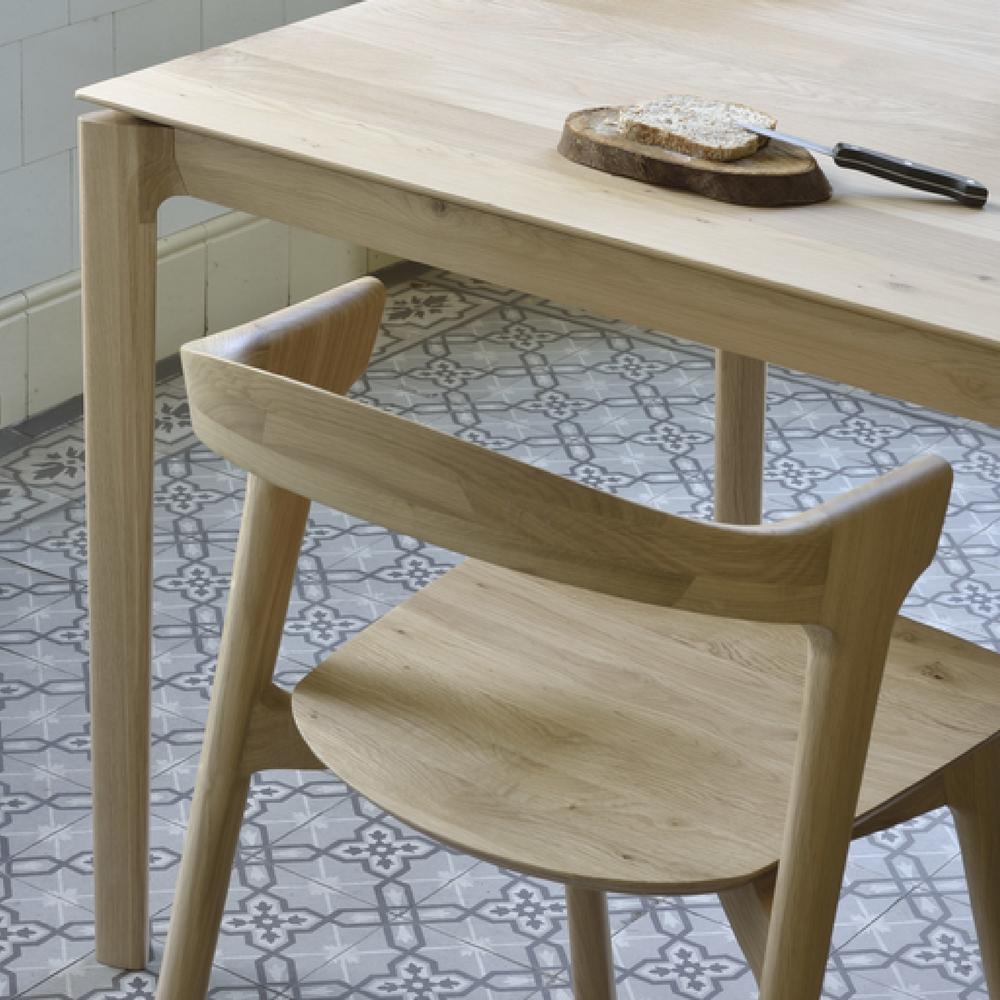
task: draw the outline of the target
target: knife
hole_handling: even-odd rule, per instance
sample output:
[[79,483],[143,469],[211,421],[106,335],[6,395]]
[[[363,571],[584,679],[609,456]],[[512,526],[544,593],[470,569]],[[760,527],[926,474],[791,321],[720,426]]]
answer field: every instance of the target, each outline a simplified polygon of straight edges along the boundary
[[830,147],[805,139],[738,120],[738,126],[754,133],[831,157],[838,166],[867,173],[909,187],[944,195],[970,207],[982,207],[987,202],[988,190],[984,185],[971,178],[849,143],[840,142]]

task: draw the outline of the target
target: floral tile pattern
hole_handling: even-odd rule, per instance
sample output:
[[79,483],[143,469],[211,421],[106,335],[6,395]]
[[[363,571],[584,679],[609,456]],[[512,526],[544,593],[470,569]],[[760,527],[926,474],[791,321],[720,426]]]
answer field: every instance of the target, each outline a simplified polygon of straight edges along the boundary
[[13,456],[8,456],[5,462],[5,476],[9,476],[26,488],[42,488],[71,497],[83,495],[85,452],[82,426],[76,424],[58,430],[35,445],[29,446]]
[[[173,376],[157,385],[154,544],[154,605],[151,871],[152,952],[145,971],[109,970],[94,960],[88,696],[87,562],[82,484],[85,456],[80,421],[63,424],[7,453],[0,468],[0,996],[56,1000],[152,1000],[193,791],[244,497],[246,475],[194,439],[182,379]],[[271,771],[253,776],[208,996],[216,1000],[336,1000],[349,998],[571,1000],[564,890],[452,851],[381,811],[330,773]],[[713,516],[713,352],[697,345],[449,273],[431,271],[393,287],[372,365],[351,392],[365,403],[647,504],[697,518]],[[1000,431],[796,372],[773,368],[769,377],[764,511],[772,521],[805,509],[922,453],[940,453],[954,465],[957,479],[938,556],[907,600],[908,613],[1000,650]],[[982,1000],[986,997],[979,950],[952,817],[941,809],[851,845],[823,996],[836,1000]],[[288,689],[329,652],[454,564],[458,556],[314,504],[299,557],[275,679]],[[757,989],[715,896],[637,898],[615,895],[609,899],[619,997],[631,999],[752,1000]]]

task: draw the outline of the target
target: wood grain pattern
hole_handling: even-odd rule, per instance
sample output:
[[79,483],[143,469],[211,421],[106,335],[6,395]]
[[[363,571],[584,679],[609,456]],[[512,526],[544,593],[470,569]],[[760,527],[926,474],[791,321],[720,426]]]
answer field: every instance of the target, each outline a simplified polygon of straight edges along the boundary
[[147,908],[152,510],[156,208],[165,197],[183,189],[173,158],[173,131],[116,114],[100,113],[82,120],[80,132],[82,272],[86,438],[86,465],[90,630],[90,701],[92,745],[96,935],[98,960],[112,965],[142,969],[148,958]]
[[[407,821],[474,853],[571,879],[582,871],[566,867],[588,857],[593,885],[638,892],[693,892],[738,886],[772,866],[781,854],[781,838],[801,708],[806,642],[799,630],[664,612],[540,583],[480,564],[466,563],[333,655],[327,669],[312,676],[296,695],[302,728],[323,759],[337,759],[336,772]],[[993,733],[1000,710],[1000,661],[995,654],[903,618],[895,625],[857,817],[872,823],[882,805]],[[510,761],[548,761],[560,785],[550,800],[544,772],[512,781],[504,777]],[[567,665],[565,633],[554,623],[564,623],[587,654]],[[412,781],[435,793],[414,802]],[[385,744],[387,727],[394,727],[391,753],[372,749]],[[617,696],[607,694],[608,673],[613,663]],[[305,718],[307,704],[315,699],[319,719]],[[496,738],[496,759],[481,749]],[[562,711],[550,706],[561,690]]]
[[690,191],[712,199],[739,205],[766,207],[814,204],[830,198],[831,188],[822,170],[808,152],[782,143],[769,143],[751,156],[731,161],[711,161],[677,153],[662,147],[644,144],[625,137],[617,130],[618,108],[601,107],[572,112],[566,119],[557,149],[570,161],[595,169],[656,185]]
[[[330,199],[344,200],[342,236],[363,238],[365,225],[392,251],[446,266],[733,350],[1000,423],[1000,367],[995,317],[1000,285],[1000,212],[994,205],[979,213],[852,172],[836,171],[832,200],[803,210],[778,212],[732,206],[579,169],[554,149],[567,113],[585,104],[619,104],[673,90],[736,99],[774,111],[783,129],[820,138],[843,138],[964,171],[995,187],[1000,172],[999,63],[990,55],[1000,37],[1000,10],[989,0],[974,0],[953,12],[924,0],[902,12],[854,1],[826,6],[725,0],[708,8],[675,0],[559,0],[378,0],[84,89],[82,96],[232,144],[240,152],[190,143],[186,182],[202,195],[261,209],[287,201],[303,223],[336,228]],[[349,197],[368,185],[374,189],[364,204]]]
[[753,881],[741,886],[720,891],[718,895],[730,925],[758,985],[762,982],[771,912],[777,871],[771,870]]
[[[951,470],[939,459],[925,458],[778,526],[741,527],[683,522],[338,397],[336,368],[367,352],[371,339],[349,331],[375,323],[384,298],[380,285],[368,278],[236,331],[185,346],[183,356],[195,426],[206,441],[277,490],[312,498],[492,562],[469,559],[348,642],[298,685],[290,703],[295,721],[311,751],[363,794],[430,834],[482,858],[566,883],[578,905],[574,969],[581,995],[604,999],[612,992],[601,892],[724,892],[742,904],[750,882],[758,900],[752,913],[741,905],[742,931],[768,1000],[819,996],[847,846],[858,823],[925,797],[955,760],[995,736],[1000,656],[896,617],[902,598],[933,556],[950,488]],[[770,922],[766,897],[776,869]],[[332,336],[344,345],[326,350],[322,338]]]
[[574,1000],[612,1000],[616,996],[613,958],[606,898],[603,892],[570,884],[565,888],[571,953],[571,971]]
[[298,770],[321,769],[325,768],[302,738],[292,718],[289,692],[272,685],[263,693],[253,708],[244,743],[241,765],[244,771],[251,773],[266,769],[281,769]]
[[[216,451],[282,487],[398,531],[517,570],[635,600],[699,611],[770,621],[825,622],[823,608],[829,562],[840,529],[864,516],[868,507],[895,509],[899,490],[935,488],[950,472],[940,459],[923,459],[810,512],[766,527],[707,526],[638,505],[317,388],[290,381],[243,362],[255,352],[241,353],[248,334],[241,331],[184,345],[182,357],[195,431]],[[935,537],[921,547],[914,539],[912,560],[931,559]]]
[[[129,526],[92,578],[96,675],[107,665],[104,703],[127,736],[104,735],[115,747],[143,743],[148,655],[149,384],[151,325],[150,205],[181,190],[288,222],[379,245],[399,253],[716,346],[739,355],[779,363],[1000,425],[1000,336],[996,330],[1000,229],[996,205],[978,214],[853,173],[836,172],[832,201],[795,212],[740,209],[577,169],[552,148],[567,112],[584,104],[622,103],[663,93],[665,63],[671,67],[670,86],[775,108],[782,128],[819,138],[844,138],[924,159],[969,172],[995,187],[1000,154],[996,49],[1000,11],[990,0],[973,0],[948,11],[928,0],[898,8],[853,0],[837,5],[639,0],[624,6],[611,0],[376,0],[309,22],[84,89],[84,97],[177,127],[172,166],[165,142],[157,138],[156,169],[135,169],[128,155],[112,154],[90,181],[118,210],[84,221],[93,245],[109,252],[89,254],[95,305],[88,341],[111,367],[103,377],[89,361],[94,430],[91,523],[98,546],[108,554],[122,523]],[[129,766],[125,793],[112,788],[111,756],[95,746],[95,769],[108,775],[97,794],[121,809],[120,834],[98,835],[98,955],[135,966],[145,961],[142,906],[129,901],[144,895],[142,759]],[[116,836],[133,845],[104,865]],[[123,135],[104,144],[125,151],[134,141]],[[722,78],[738,93],[716,94]],[[124,133],[136,124],[115,118]]]
[[990,997],[1000,996],[1000,739],[995,739],[954,763],[946,775],[948,802],[953,814],[962,854],[987,987]]
[[[268,696],[299,550],[308,516],[309,501],[250,475],[233,573],[233,581],[216,671],[209,714],[163,962],[158,978],[156,1000],[191,1000],[206,997],[213,958],[252,773],[246,760],[255,708]],[[272,760],[281,761],[283,747],[278,746]]]
[[765,362],[724,351],[717,351],[715,361],[715,519],[723,523],[742,524],[757,524],[761,521],[763,498],[764,438],[766,412],[767,366]]
[[[316,299],[303,309],[308,322],[290,323],[285,314],[186,346],[182,354],[197,432],[224,454],[281,487],[519,571],[494,594],[481,578],[478,597],[512,628],[520,616],[507,610],[518,592],[518,611],[540,632],[543,623],[529,611],[567,598],[558,586],[550,592],[521,574],[574,585],[569,594],[588,595],[592,605],[567,607],[556,620],[597,621],[620,641],[621,620],[641,632],[633,615],[645,609],[654,625],[660,612],[620,597],[639,598],[652,605],[819,624],[825,628],[810,637],[815,662],[844,659],[850,649],[837,624],[845,615],[890,608],[884,639],[903,594],[933,555],[951,471],[938,459],[924,459],[776,527],[734,527],[694,523],[622,500],[288,378],[297,342],[308,359],[320,354],[310,325],[348,329],[350,324],[336,316],[376,316],[384,294],[376,281],[365,279]],[[460,588],[440,606],[455,609],[446,620],[471,601],[460,582],[473,571],[467,565],[393,614],[415,614],[443,588]],[[406,629],[406,658],[418,656],[421,641],[455,643],[435,633],[431,621]],[[680,623],[665,619],[649,649],[669,648]],[[372,628],[344,650],[356,650],[397,632],[390,626]],[[846,687],[869,660],[857,650],[842,669]],[[848,600],[831,581],[862,576],[867,585],[852,584]],[[373,656],[390,676],[391,649]],[[487,675],[476,668],[469,682],[480,692]],[[863,638],[870,643],[879,622],[869,619]],[[469,635],[500,634],[478,623]],[[744,882],[753,865],[728,878]],[[448,659],[428,650],[427,661],[445,663]],[[534,651],[531,672],[544,679]],[[525,640],[533,650],[538,643],[528,627]],[[279,374],[253,364],[281,365]],[[858,568],[859,559],[872,562],[864,575]],[[823,697],[824,706],[839,704],[833,695]],[[827,676],[816,666],[806,676]],[[461,720],[463,710],[445,714]]]
[[993,342],[959,337],[951,326],[937,327],[909,318],[899,321],[802,296],[795,288],[765,290],[738,273],[706,271],[593,237],[586,232],[556,232],[536,222],[500,217],[488,207],[476,208],[185,131],[176,133],[175,150],[186,188],[201,197],[283,222],[390,248],[400,255],[532,293],[728,350],[918,402],[945,411],[1000,424],[1000,353]]
[[[157,988],[157,1000],[191,1000],[205,995],[251,773],[269,767],[321,767],[293,724],[289,696],[271,682],[310,501],[251,474],[249,479],[205,740],[163,964]],[[335,392],[345,392],[367,366],[384,301],[384,290],[376,280],[363,279],[343,288],[295,305],[268,319],[213,338],[216,344],[266,366],[280,378],[300,378]]]

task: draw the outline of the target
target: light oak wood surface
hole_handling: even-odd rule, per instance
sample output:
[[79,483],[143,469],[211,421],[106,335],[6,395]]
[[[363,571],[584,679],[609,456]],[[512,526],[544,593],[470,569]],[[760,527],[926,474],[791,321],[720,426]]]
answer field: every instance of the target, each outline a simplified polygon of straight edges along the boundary
[[[223,914],[232,865],[254,765],[260,766],[261,755],[249,752],[254,720],[271,691],[273,672],[310,502],[250,475],[247,485],[244,528],[240,535],[206,731],[169,928],[167,946],[157,982],[157,997],[196,1000],[206,996],[217,933]],[[266,760],[281,761],[284,746],[276,742]]]
[[615,996],[614,965],[606,897],[603,892],[576,885],[566,885],[566,899],[569,933],[571,941],[571,970],[574,1000],[612,1000]]
[[[612,890],[656,893],[707,891],[741,884],[772,866],[779,856],[801,710],[808,642],[799,628],[711,619],[560,588],[470,560],[334,653],[295,693],[300,727],[343,778],[407,821],[480,856]],[[876,810],[997,732],[1000,715],[1000,664],[993,653],[902,618],[895,626],[857,817]],[[514,781],[506,772],[519,763],[527,770]],[[427,793],[414,798],[415,784]]]
[[114,965],[140,966],[146,961],[148,844],[151,580],[153,438],[156,208],[165,195],[178,189],[170,131],[115,115],[103,114],[82,120],[80,132],[83,298],[83,319],[88,332],[84,352],[90,638],[91,660],[106,667],[90,671],[90,702],[94,783],[94,868],[99,874],[95,894],[98,960]]
[[[256,368],[255,326],[184,345],[182,356],[193,425],[198,436],[214,450],[269,481],[353,515],[516,570],[634,600],[756,620],[830,624],[825,616],[830,574],[842,555],[841,549],[869,505],[905,516],[896,495],[906,488],[947,489],[951,471],[941,459],[928,457],[792,519],[764,527],[707,526],[630,502],[355,401]],[[908,568],[924,569],[932,557],[938,534],[925,532],[912,537],[905,558],[900,553],[891,567],[905,576]]]
[[995,740],[977,750],[948,771],[946,778],[946,791],[958,834],[982,959],[983,970],[990,998],[1000,996],[1000,779],[1000,741]]
[[[273,767],[322,767],[292,724],[289,696],[271,682],[310,500],[250,475],[204,745],[157,995],[162,1000],[191,1000],[205,996],[250,777],[253,771]],[[215,341],[282,376],[298,378],[336,392],[345,392],[366,368],[382,311],[385,290],[371,278],[287,309],[265,326],[251,324]]]
[[744,885],[720,890],[718,894],[725,913],[755,979],[758,983],[762,981],[767,942],[777,871],[773,870]]
[[175,156],[188,193],[283,222],[394,249],[400,255],[657,330],[920,403],[942,410],[1000,425],[1000,373],[996,341],[966,338],[952,328],[921,326],[908,319],[891,318],[800,294],[796,289],[762,286],[735,272],[705,270],[591,237],[587,232],[556,231],[537,222],[501,216],[488,207],[474,207],[190,132],[175,132]]
[[761,521],[763,499],[764,440],[766,411],[767,369],[766,362],[725,351],[716,351],[715,367],[716,402],[715,467],[715,519],[722,522],[737,524],[755,524]]
[[[767,1000],[815,1000],[820,992],[849,841],[862,826],[897,820],[944,797],[959,807],[984,935],[992,931],[996,797],[988,777],[1000,711],[1000,656],[895,615],[910,586],[932,559],[950,489],[952,471],[940,458],[923,458],[779,525],[745,527],[695,522],[639,506],[336,395],[360,371],[384,297],[378,281],[364,279],[256,323],[185,346],[182,356],[195,429],[203,441],[253,474],[207,742],[159,1000],[185,1000],[204,991],[225,886],[218,871],[233,854],[236,828],[209,817],[232,808],[234,779],[268,763],[266,748],[248,739],[277,645],[276,615],[284,603],[303,518],[267,518],[272,499],[300,495],[474,556],[383,617],[318,665],[271,714],[289,711],[313,754],[371,800],[426,832],[479,857],[567,884],[575,995],[586,1000],[610,1000],[615,988],[603,892],[720,892]],[[232,749],[217,761],[212,747]]]
[[[678,279],[691,270],[725,283],[776,313],[807,303],[857,313],[853,352],[862,354],[888,332],[915,388],[937,377],[1000,408],[995,311],[1000,288],[1000,211],[995,204],[980,212],[828,166],[835,197],[826,204],[786,210],[746,209],[599,174],[564,160],[555,149],[565,115],[586,104],[617,104],[670,91],[741,100],[775,113],[782,128],[831,142],[846,139],[966,172],[987,184],[1000,185],[999,9],[990,0],[976,0],[949,11],[928,0],[897,11],[857,2],[834,4],[724,1],[710,6],[679,1],[551,0],[370,0],[366,3],[84,89],[82,97],[196,133],[380,186],[508,220],[527,221],[554,237],[584,235],[587,241],[650,259]],[[800,326],[798,333],[814,349],[811,370],[844,364],[842,343],[826,344],[823,330]],[[987,350],[977,371],[970,356],[949,372],[941,338]],[[765,330],[750,329],[744,353],[766,358]],[[541,246],[525,250],[527,272],[544,252]],[[677,315],[695,298],[694,288],[674,301]],[[909,367],[905,355],[922,355],[925,375]],[[741,305],[734,296],[727,304],[736,317]]]
[[[127,113],[88,116],[81,148],[88,415],[88,477],[95,716],[117,721],[95,738],[94,773],[97,877],[97,949],[102,961],[137,968],[146,962],[144,846],[147,805],[141,745],[148,743],[152,312],[155,277],[151,246],[155,208],[168,196],[188,194],[341,237],[715,346],[728,355],[778,363],[1000,426],[1000,337],[997,333],[1000,214],[992,203],[980,212],[828,167],[835,194],[828,204],[788,210],[743,209],[599,174],[565,161],[554,149],[567,112],[589,104],[618,103],[684,89],[774,110],[782,127],[822,140],[848,139],[969,172],[995,189],[1000,181],[999,7],[985,0],[945,8],[928,0],[906,5],[724,0],[710,6],[681,0],[371,0],[355,7],[81,90],[81,96]],[[752,520],[750,461],[724,482],[719,511],[734,501],[732,520]],[[731,422],[748,404],[742,390],[720,400],[720,455],[754,437]],[[87,202],[111,207],[107,214],[86,210]],[[124,782],[116,768],[130,754]]]

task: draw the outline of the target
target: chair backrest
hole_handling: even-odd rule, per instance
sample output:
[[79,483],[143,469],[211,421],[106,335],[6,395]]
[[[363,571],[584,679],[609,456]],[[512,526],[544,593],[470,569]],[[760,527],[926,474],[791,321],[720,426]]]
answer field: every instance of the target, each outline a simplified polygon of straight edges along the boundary
[[812,994],[782,975],[796,949],[818,932],[829,938],[892,624],[907,592],[934,555],[950,488],[951,469],[942,459],[923,458],[816,508],[775,525],[747,527],[695,522],[640,506],[341,396],[366,369],[384,303],[384,289],[375,279],[362,279],[250,325],[186,345],[182,354],[195,432],[212,449],[276,486],[392,529],[520,572],[633,600],[727,617],[803,624],[811,638],[803,712],[762,989],[767,1000],[799,1000]]

